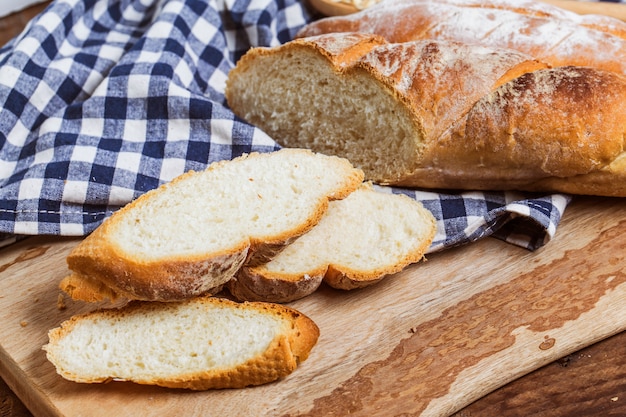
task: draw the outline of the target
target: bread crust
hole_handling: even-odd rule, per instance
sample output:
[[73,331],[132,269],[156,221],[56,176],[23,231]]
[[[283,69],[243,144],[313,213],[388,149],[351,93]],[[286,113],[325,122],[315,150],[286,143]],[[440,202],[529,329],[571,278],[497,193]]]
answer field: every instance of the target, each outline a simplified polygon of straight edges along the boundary
[[93,279],[88,276],[82,275],[76,273],[72,273],[61,280],[59,288],[70,296],[73,300],[80,300],[92,303],[104,301],[116,301],[124,298],[103,282],[99,280]]
[[[336,289],[351,290],[370,286],[414,263],[421,261],[434,238],[436,231],[436,222],[432,214],[419,203],[406,196],[378,193],[367,183],[345,200],[333,203],[338,207],[345,204],[343,210],[330,210],[316,228],[301,237],[302,245],[295,245],[283,252],[275,261],[288,267],[276,268],[267,264],[255,266],[244,266],[226,286],[232,295],[241,300],[275,302],[290,302],[307,296],[314,292],[322,282]],[[396,247],[390,237],[398,231],[390,229],[377,235],[369,232],[366,223],[372,224],[372,229],[380,230],[390,226],[380,219],[384,217],[400,229],[408,228],[407,223],[417,227],[401,239],[412,244],[408,247]],[[363,259],[334,255],[346,248],[346,253],[352,253],[350,248],[361,243],[358,257],[378,256],[383,258],[367,267]],[[328,254],[322,250],[312,253],[321,246],[332,248]],[[301,262],[304,256],[316,260],[305,265]],[[370,216],[368,206],[377,206],[376,214]],[[287,256],[287,261],[278,261],[281,256]],[[395,248],[389,250],[380,241]],[[409,217],[410,221],[400,218],[405,215]],[[379,251],[386,255],[373,254]],[[362,228],[365,232],[359,235]]]
[[[147,193],[116,212],[73,250],[66,259],[71,275],[62,281],[61,287],[73,297],[85,301],[123,297],[131,300],[162,301],[176,301],[205,294],[214,294],[220,291],[223,285],[245,264],[258,264],[273,256],[296,237],[308,231],[320,220],[327,208],[329,199],[343,199],[363,181],[363,172],[355,169],[345,160],[340,160],[346,167],[346,174],[341,183],[329,196],[320,195],[310,208],[310,216],[292,227],[266,236],[247,236],[238,241],[229,241],[223,249],[207,253],[172,255],[152,259],[127,252],[116,243],[116,228],[121,220],[135,210],[140,210],[143,204],[169,187],[174,187],[188,178],[203,173],[189,172],[178,177],[168,184]],[[226,164],[261,155],[254,153],[229,161],[222,161],[211,165],[207,170],[217,170]],[[284,150],[278,152],[292,153],[313,154],[307,150]],[[83,277],[93,281],[81,286],[80,281]]]
[[272,302],[277,303],[285,303],[297,300],[305,297],[316,291],[321,284],[326,274],[326,268],[321,268],[315,271],[308,271],[304,275],[281,274],[275,273],[269,274],[262,268],[262,264],[255,267],[244,267],[237,272],[236,276],[227,283],[226,287],[233,296],[239,300]]
[[[230,73],[226,96],[235,113],[266,130],[283,146],[311,148],[316,151],[346,157],[366,172],[366,178],[380,184],[420,188],[538,191],[626,197],[624,159],[624,138],[626,134],[626,77],[614,72],[579,66],[552,67],[523,53],[507,49],[495,49],[455,42],[430,40],[401,43],[381,43],[378,35],[359,33],[331,33],[294,40],[277,48],[251,50]],[[305,59],[320,68],[319,78],[333,79],[339,85],[349,84],[345,91],[355,91],[365,84],[376,85],[376,100],[360,105],[374,107],[373,103],[392,102],[385,111],[398,119],[388,122],[403,126],[402,134],[387,141],[381,141],[382,132],[372,133],[365,129],[354,134],[355,126],[366,125],[366,118],[340,122],[324,121],[331,127],[311,137],[301,133],[299,122],[268,120],[257,112],[273,112],[260,101],[251,106],[237,98],[238,84],[244,83],[249,71],[280,61],[283,66],[293,65],[293,72],[298,72],[297,63]],[[311,111],[315,112],[316,102],[311,100]],[[319,136],[329,138],[324,142],[318,141]],[[256,95],[272,95],[271,90]],[[297,56],[292,62],[287,56]],[[357,53],[351,48],[358,44]]]
[[[105,309],[75,316],[49,332],[49,343],[43,347],[49,360],[55,365],[59,374],[69,380],[82,383],[101,383],[113,380],[126,380],[141,384],[196,390],[239,388],[272,382],[285,377],[294,371],[300,363],[306,360],[319,337],[319,328],[309,317],[287,306],[264,303],[237,303],[226,299],[214,297],[201,297],[195,299],[187,300],[179,303],[198,303],[221,308],[255,310],[262,314],[271,315],[281,321],[280,330],[267,348],[262,353],[232,367],[207,368],[191,372],[183,372],[175,376],[159,376],[158,372],[148,378],[131,376],[122,378],[117,375],[91,375],[81,374],[63,367],[62,353],[56,346],[60,340],[73,330],[78,323],[112,318],[123,322],[124,318],[137,313],[149,315],[151,311],[174,308],[176,303],[144,302],[134,301],[119,309]],[[210,308],[206,322],[210,322]],[[130,346],[140,350],[142,346]]]
[[378,34],[392,43],[429,39],[443,40],[518,50],[553,66],[588,66],[622,74],[626,74],[626,23],[610,17],[597,15],[579,15],[542,2],[525,0],[511,2],[507,0],[387,0],[355,14],[326,18],[311,23],[298,33],[297,37],[309,37],[327,33],[356,32]]
[[129,299],[156,301],[175,301],[203,294],[214,293],[243,265],[247,255],[249,245],[248,241],[243,241],[226,253],[211,254],[207,257],[177,257],[164,260],[150,261],[129,257],[107,238],[107,230],[110,218],[75,248],[67,258],[68,267],[73,271],[80,271],[77,275],[101,282],[111,289],[117,296]]
[[616,74],[584,67],[559,67],[525,74],[504,85],[477,101],[465,117],[430,149],[432,164],[425,163],[393,184],[411,187],[474,189],[515,189],[527,191],[556,191],[577,194],[612,196],[626,196],[626,171],[622,165],[613,162],[624,159],[624,138],[626,131],[626,79]]

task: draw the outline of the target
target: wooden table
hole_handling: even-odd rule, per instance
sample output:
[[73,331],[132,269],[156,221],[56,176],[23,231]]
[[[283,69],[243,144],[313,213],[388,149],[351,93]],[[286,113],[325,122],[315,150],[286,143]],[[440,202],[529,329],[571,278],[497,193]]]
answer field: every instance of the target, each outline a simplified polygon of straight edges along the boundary
[[[1,18],[0,19],[0,45],[3,45],[19,33],[30,20],[44,9],[48,5],[48,1],[30,7],[26,9]],[[28,410],[10,389],[2,379],[0,379],[0,417],[7,417],[11,416],[22,417],[31,416]]]
[[[606,295],[617,288],[612,304],[589,319],[577,314],[565,316],[578,323],[576,328],[561,333],[566,322],[532,334],[530,354],[539,355],[559,350],[562,343],[572,343],[584,349],[571,349],[551,362],[533,372],[528,361],[528,343],[520,343],[522,349],[506,348],[506,366],[501,365],[505,356],[482,365],[481,376],[463,388],[469,396],[492,378],[511,381],[457,412],[454,417],[511,417],[537,415],[552,417],[626,415],[626,333],[610,333],[598,344],[584,341],[603,339],[594,332],[603,332],[618,320],[620,329],[626,329],[626,270],[626,236],[622,232],[626,219],[626,209],[621,200],[579,197],[568,207],[556,238],[537,253],[530,253],[494,239],[489,239],[429,257],[429,261],[410,268],[376,287],[347,294],[326,290],[295,303],[297,308],[309,314],[320,324],[323,337],[302,369],[295,370],[293,380],[308,381],[327,378],[327,373],[340,373],[332,377],[340,381],[360,367],[360,372],[375,372],[383,387],[395,385],[397,371],[401,375],[409,395],[420,395],[419,380],[414,374],[415,366],[425,359],[420,346],[421,338],[442,339],[464,351],[450,362],[439,363],[446,369],[452,369],[474,355],[482,346],[465,347],[468,342],[486,343],[488,352],[501,341],[488,336],[488,328],[496,329],[501,321],[499,315],[516,303],[522,314],[502,313],[502,320],[520,320],[511,334],[508,330],[499,337],[506,337],[528,327],[527,314],[537,313],[526,309],[529,300],[534,304],[550,298],[553,305],[538,318],[545,321],[560,315],[560,311],[591,305],[585,300],[587,291]],[[105,400],[120,404],[142,397],[134,407],[142,406],[145,401],[164,406],[167,410],[178,409],[177,401],[190,405],[218,402],[221,408],[234,398],[251,398],[258,402],[260,390],[190,395],[111,384],[92,388],[76,387],[60,379],[42,356],[39,346],[44,343],[45,332],[81,305],[68,303],[67,310],[58,311],[56,283],[65,274],[64,257],[77,241],[52,238],[34,238],[0,250],[0,304],[5,312],[0,324],[2,343],[34,382],[30,390],[22,391],[27,404],[41,407],[41,400],[35,400],[39,383],[46,398],[74,411],[84,409],[88,412]],[[5,385],[0,385],[1,416],[27,417],[31,415]],[[486,307],[477,319],[484,322],[479,339],[449,332],[449,328],[463,329],[475,306]],[[364,410],[381,401],[380,394],[372,396],[360,379],[349,378],[354,390],[365,397]],[[412,342],[394,354],[406,359],[379,360],[381,350],[388,350],[407,337],[416,341],[418,351]],[[354,359],[368,363],[355,366],[335,356],[337,352],[349,354],[359,347],[364,351]],[[299,383],[283,381],[268,389],[274,394],[300,387]],[[411,327],[423,314],[430,315],[434,310],[436,319],[421,319],[424,324]],[[19,333],[31,334],[25,342],[8,340]],[[480,299],[465,296],[475,286],[483,286],[476,292]],[[530,373],[515,380],[509,375],[525,369]],[[358,310],[359,319],[347,318],[348,313]],[[418,316],[406,316],[416,308],[422,309]],[[618,287],[604,286],[606,282],[617,282]],[[391,346],[381,346],[376,340],[384,340]],[[13,372],[6,381],[17,382]],[[358,322],[347,334],[345,327]],[[578,283],[569,289],[570,278]],[[569,302],[569,290],[576,300]],[[539,291],[538,299],[528,296]],[[395,310],[401,304],[409,309]],[[332,404],[321,401],[322,408]],[[325,361],[337,361],[326,367]],[[514,370],[519,360],[521,369]],[[374,413],[367,416],[389,415]]]
[[[495,416],[506,417],[535,415],[550,416],[589,416],[626,415],[626,333],[620,333],[555,361],[498,389],[456,413],[454,417],[488,417]],[[0,19],[0,43],[4,43],[18,32],[30,18],[40,11],[46,4],[32,7],[22,12]],[[31,417],[29,411],[2,380],[0,380],[0,416]],[[588,207],[596,203],[596,199],[581,198],[574,201],[572,210],[567,209],[563,224],[569,223],[568,215],[576,215],[576,203]],[[600,199],[597,201],[600,215],[608,215],[600,209],[606,200]],[[549,245],[545,250],[551,250]]]

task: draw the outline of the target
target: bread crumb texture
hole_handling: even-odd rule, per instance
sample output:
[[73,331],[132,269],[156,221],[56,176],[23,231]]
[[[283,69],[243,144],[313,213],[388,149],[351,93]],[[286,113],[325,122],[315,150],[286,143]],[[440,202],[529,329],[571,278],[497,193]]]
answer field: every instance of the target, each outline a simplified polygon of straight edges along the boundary
[[293,242],[266,264],[242,268],[234,279],[228,282],[229,291],[238,299],[253,301],[284,302],[292,301],[313,293],[323,281],[334,288],[348,290],[365,287],[374,284],[388,275],[396,273],[413,263],[420,261],[431,244],[436,232],[436,220],[420,203],[404,195],[376,191],[370,184],[365,184],[345,199],[331,202],[325,215],[316,227]]
[[[624,138],[626,134],[626,80],[621,72],[569,61],[557,65],[530,50],[451,39],[410,36],[420,23],[398,13],[404,24],[395,25],[370,13],[376,8],[386,18],[395,5],[413,6],[421,1],[399,1],[375,6],[362,14],[316,21],[303,30],[295,40],[273,48],[253,48],[244,55],[229,74],[225,93],[229,106],[237,115],[264,130],[282,146],[309,149],[326,154],[345,157],[364,172],[367,179],[379,184],[415,188],[463,190],[510,190],[626,197]],[[506,28],[495,9],[488,13],[497,25]],[[377,30],[361,31],[363,22],[375,24]],[[626,51],[626,40],[619,38],[620,52]],[[458,25],[460,19],[450,19],[451,25]],[[519,32],[511,32],[507,39],[516,37]]]
[[189,172],[158,188],[145,194],[115,213],[74,249],[66,259],[72,273],[61,285],[72,297],[86,301],[119,297],[150,301],[177,301],[192,297],[216,292],[245,264],[250,264],[266,258],[316,225],[328,207],[328,201],[344,198],[363,183],[363,172],[353,167],[347,159],[318,154],[302,149],[285,149],[274,152],[249,154],[232,160],[217,162],[200,172]]
[[206,252],[223,251],[228,242],[238,242],[249,239],[264,239],[296,228],[314,214],[320,201],[335,195],[339,198],[345,193],[346,175],[351,169],[347,161],[303,151],[286,150],[267,154],[252,154],[246,157],[214,164],[202,172],[192,172],[173,181],[139,202],[116,219],[115,227],[111,227],[111,239],[123,250],[136,257],[155,259],[177,255],[193,255]]
[[82,315],[75,316],[49,332],[49,343],[43,347],[58,373],[68,380],[86,383],[105,382],[111,380],[132,381],[138,383],[199,390],[215,388],[236,388],[267,383],[286,376],[294,370],[299,362],[306,359],[319,335],[319,329],[310,319],[295,310],[280,305],[260,303],[237,303],[216,297],[204,297],[177,303],[135,302],[119,309],[100,310]]
[[302,270],[315,270],[321,265],[332,265],[361,272],[366,275],[370,273],[377,275],[382,271],[396,270],[395,266],[399,264],[406,267],[406,257],[413,262],[420,260],[432,239],[435,231],[435,221],[431,214],[419,203],[405,196],[380,193],[368,188],[364,188],[353,193],[344,200],[332,202],[326,215],[316,227],[287,247],[264,267],[271,271],[286,272]]

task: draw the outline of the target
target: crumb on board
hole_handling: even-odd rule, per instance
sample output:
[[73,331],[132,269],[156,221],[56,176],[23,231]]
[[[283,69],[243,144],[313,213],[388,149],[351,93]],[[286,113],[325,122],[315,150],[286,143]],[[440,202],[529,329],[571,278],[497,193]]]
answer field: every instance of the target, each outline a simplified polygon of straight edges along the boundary
[[66,309],[65,298],[64,300],[63,294],[59,293],[57,299],[57,308],[58,310],[62,310]]

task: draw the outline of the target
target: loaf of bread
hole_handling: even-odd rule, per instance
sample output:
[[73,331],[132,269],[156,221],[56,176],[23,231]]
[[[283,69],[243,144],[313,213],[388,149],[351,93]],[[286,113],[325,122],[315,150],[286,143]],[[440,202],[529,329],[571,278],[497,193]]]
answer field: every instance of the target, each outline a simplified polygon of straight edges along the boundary
[[[285,147],[309,148],[322,153],[345,157],[366,173],[366,179],[382,184],[424,188],[540,191],[612,196],[626,196],[626,155],[623,150],[626,127],[626,78],[618,73],[581,66],[552,67],[521,52],[442,40],[429,40],[389,43],[379,35],[352,32],[330,34],[301,38],[273,48],[256,48],[249,51],[229,74],[226,92],[228,103],[236,114],[261,128]],[[385,22],[390,28],[401,22]],[[411,24],[409,18],[400,26]]]
[[241,300],[279,302],[289,302],[311,294],[324,281],[334,288],[348,290],[369,286],[389,275],[400,271],[410,264],[420,261],[431,244],[436,232],[436,220],[419,202],[404,195],[378,192],[369,183],[364,185],[344,199],[331,202],[328,211],[316,227],[293,242],[266,264],[255,266],[244,266],[227,285],[231,293]]
[[239,303],[215,297],[199,297],[185,301],[167,303],[135,301],[119,309],[102,310],[75,316],[49,332],[49,342],[43,348],[60,375],[69,380],[84,383],[96,383],[116,380],[168,387],[200,390],[243,387],[271,382],[282,378],[294,371],[300,362],[305,361],[319,336],[319,329],[311,319],[295,310],[281,305],[262,303]]
[[302,29],[298,36],[305,37],[338,32],[361,32],[382,35],[388,42],[395,43],[428,39],[447,40],[492,47],[516,49],[553,66],[588,66],[626,74],[626,23],[610,17],[598,15],[580,15],[539,1],[523,0],[385,0],[380,3],[356,14],[319,20]]
[[72,274],[61,282],[61,288],[74,298],[89,301],[118,297],[151,301],[173,301],[218,291],[245,264],[264,263],[293,239],[311,229],[323,216],[330,200],[344,198],[362,184],[363,173],[344,159],[322,155],[299,149],[286,149],[270,153],[255,153],[227,161],[217,162],[200,172],[189,172],[144,195],[115,213],[72,251],[66,259]]

